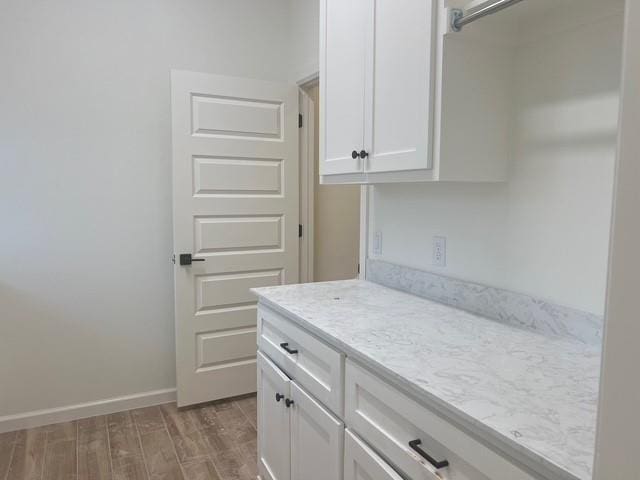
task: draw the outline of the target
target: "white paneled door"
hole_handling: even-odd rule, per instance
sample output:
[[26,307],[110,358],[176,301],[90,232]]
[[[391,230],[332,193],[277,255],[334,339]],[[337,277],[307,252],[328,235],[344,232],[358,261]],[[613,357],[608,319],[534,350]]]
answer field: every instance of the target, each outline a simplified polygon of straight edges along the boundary
[[256,391],[256,300],[249,288],[298,282],[298,93],[296,87],[280,83],[179,71],[172,73],[173,203],[177,396],[179,406],[183,406]]

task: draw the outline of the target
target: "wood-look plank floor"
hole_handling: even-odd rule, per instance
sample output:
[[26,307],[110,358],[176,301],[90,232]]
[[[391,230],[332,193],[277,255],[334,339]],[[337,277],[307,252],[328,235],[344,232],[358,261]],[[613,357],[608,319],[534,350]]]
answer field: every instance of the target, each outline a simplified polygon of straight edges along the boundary
[[256,480],[257,474],[256,396],[254,395],[201,405],[193,408],[177,410],[175,403],[145,408],[14,432],[0,434],[0,480]]

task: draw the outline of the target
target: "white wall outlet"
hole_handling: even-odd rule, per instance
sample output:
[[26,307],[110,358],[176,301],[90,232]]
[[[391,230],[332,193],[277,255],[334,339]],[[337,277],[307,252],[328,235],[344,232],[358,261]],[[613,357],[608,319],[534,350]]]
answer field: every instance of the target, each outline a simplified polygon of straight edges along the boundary
[[374,234],[373,245],[373,254],[376,255],[382,255],[382,232],[377,230]]
[[433,236],[433,253],[432,262],[434,266],[442,267],[446,266],[446,237],[442,236]]

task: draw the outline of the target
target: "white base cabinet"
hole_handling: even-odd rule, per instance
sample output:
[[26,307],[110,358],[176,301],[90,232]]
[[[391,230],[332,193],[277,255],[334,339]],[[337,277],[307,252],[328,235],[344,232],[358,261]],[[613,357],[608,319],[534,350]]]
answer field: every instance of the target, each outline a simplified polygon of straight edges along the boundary
[[288,377],[262,353],[258,352],[258,470],[262,480],[342,480],[343,458],[344,424]]
[[258,310],[258,469],[261,480],[534,480],[548,477],[536,475],[516,460],[500,454],[469,435],[447,419],[409,397],[374,373],[347,358],[344,354],[273,309],[260,304]]

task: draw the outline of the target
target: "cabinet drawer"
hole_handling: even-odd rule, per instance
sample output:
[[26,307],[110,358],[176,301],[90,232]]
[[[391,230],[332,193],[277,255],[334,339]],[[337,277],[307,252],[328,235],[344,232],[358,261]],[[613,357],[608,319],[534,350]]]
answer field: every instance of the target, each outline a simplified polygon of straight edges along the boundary
[[[414,480],[431,480],[435,471],[442,478],[449,480],[535,480],[532,476],[507,459],[465,433],[438,415],[414,401],[368,371],[350,361],[346,361],[345,410],[346,423],[362,437],[396,468]],[[447,460],[448,466],[435,464]]]
[[[345,453],[344,480],[404,480],[393,469],[361,440],[348,429],[345,432]],[[435,475],[432,480],[440,480]]]
[[326,344],[281,315],[263,306],[259,306],[258,313],[258,342],[260,350],[264,352],[292,378],[322,403],[328,407],[339,416],[343,416],[343,405],[344,355],[330,347]]

